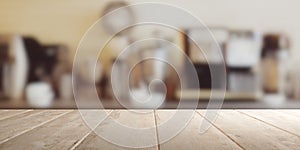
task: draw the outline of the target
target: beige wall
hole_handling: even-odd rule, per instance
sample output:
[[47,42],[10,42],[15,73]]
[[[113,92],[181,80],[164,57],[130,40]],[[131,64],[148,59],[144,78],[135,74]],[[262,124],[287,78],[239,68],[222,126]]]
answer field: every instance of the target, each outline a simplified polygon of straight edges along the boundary
[[[0,5],[0,33],[19,33],[25,35],[35,35],[42,43],[66,43],[74,52],[81,38],[85,32],[99,17],[102,9],[108,0],[24,0],[1,0]],[[300,30],[297,29],[300,27],[300,21],[299,17],[300,11],[299,7],[300,5],[300,0],[228,0],[224,1],[220,0],[131,0],[131,2],[148,2],[152,1],[169,3],[184,8],[194,14],[208,25],[213,26],[222,26],[234,29],[248,29],[266,32],[272,31],[279,32],[283,32],[287,34],[291,37],[292,49],[294,55],[294,59],[299,59],[300,39]],[[182,21],[178,21],[179,26],[193,26],[187,22]]]
[[90,0],[88,1],[78,0],[28,0],[24,1],[20,0],[0,0],[0,33],[13,34],[32,35],[36,37],[43,43],[62,43],[67,44],[72,51],[75,51],[79,42],[81,38],[85,32],[101,15],[101,11],[104,5],[105,1],[101,0]]

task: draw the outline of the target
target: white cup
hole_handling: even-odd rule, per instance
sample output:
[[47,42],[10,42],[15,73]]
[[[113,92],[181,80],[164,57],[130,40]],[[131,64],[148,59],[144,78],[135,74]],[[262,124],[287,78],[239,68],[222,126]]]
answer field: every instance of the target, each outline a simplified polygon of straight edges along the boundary
[[31,106],[38,108],[45,108],[50,107],[53,101],[54,97],[54,92],[53,92],[51,87],[48,83],[44,82],[35,82],[29,84],[26,89],[26,96],[28,101]]

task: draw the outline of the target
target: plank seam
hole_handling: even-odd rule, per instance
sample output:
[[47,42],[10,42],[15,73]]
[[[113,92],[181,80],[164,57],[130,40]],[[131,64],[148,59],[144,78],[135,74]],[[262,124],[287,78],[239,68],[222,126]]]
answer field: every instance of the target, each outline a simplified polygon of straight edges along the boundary
[[157,125],[157,121],[156,110],[154,110],[153,115],[154,113],[154,118],[156,131],[157,141],[157,149],[160,150],[159,136]]
[[0,117],[0,121],[3,120],[11,118],[16,116],[19,115],[23,114],[27,112],[34,111],[32,110],[27,110],[25,111],[19,112],[19,113],[8,116],[1,118]]
[[[28,129],[21,132],[20,133],[6,139],[1,141],[0,144],[2,144],[17,137],[30,131],[35,129],[36,128],[37,128],[46,124],[47,123],[48,123],[65,115],[74,111],[69,111],[71,112],[66,112],[55,117],[51,119],[39,124]],[[42,114],[42,111],[41,112]]]
[[197,111],[196,111],[198,115],[199,115],[210,123],[218,130],[228,138],[240,148],[244,150],[247,150],[245,148],[232,138],[222,130],[213,123],[208,119],[200,113]]
[[94,131],[92,130],[90,131],[79,140],[69,149],[71,150],[75,150],[73,149],[77,148],[88,136]]
[[[90,131],[79,140],[69,149],[71,150],[75,150],[88,136],[93,132],[92,128],[91,131]],[[113,111],[112,109],[105,118],[100,122],[96,125],[95,129],[104,121],[108,118]],[[87,126],[86,123],[85,125]]]
[[256,116],[252,116],[252,115],[245,112],[237,111],[238,112],[247,116],[254,119],[259,121],[263,123],[276,128],[283,131],[298,137],[300,137],[300,135],[298,135],[292,132],[286,130],[277,126],[272,124],[260,119],[255,117]]

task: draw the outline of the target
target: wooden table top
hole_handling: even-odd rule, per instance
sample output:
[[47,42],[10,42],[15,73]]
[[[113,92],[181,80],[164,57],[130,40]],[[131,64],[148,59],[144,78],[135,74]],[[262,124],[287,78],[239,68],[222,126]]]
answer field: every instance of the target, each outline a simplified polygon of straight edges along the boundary
[[[296,149],[300,149],[300,110],[221,110],[216,121],[211,123],[212,127],[203,134],[198,133],[202,120],[206,119],[204,114],[206,110],[197,110],[192,119],[183,131],[169,141],[147,149],[236,149]],[[125,149],[124,147],[120,147],[110,143],[99,137],[86,126],[78,111],[73,109],[41,110],[36,110],[28,109],[22,110],[10,109],[4,110],[3,108],[0,112],[0,149],[106,149]],[[107,128],[112,126],[113,120],[127,124],[142,127],[154,126],[155,127],[167,120],[168,116],[173,114],[176,110],[150,110],[150,113],[143,115],[137,114],[127,110],[104,110],[112,112],[106,119],[97,126],[99,132],[104,132]],[[160,130],[155,130],[147,138],[160,143]],[[142,141],[133,141],[136,142],[144,142]]]

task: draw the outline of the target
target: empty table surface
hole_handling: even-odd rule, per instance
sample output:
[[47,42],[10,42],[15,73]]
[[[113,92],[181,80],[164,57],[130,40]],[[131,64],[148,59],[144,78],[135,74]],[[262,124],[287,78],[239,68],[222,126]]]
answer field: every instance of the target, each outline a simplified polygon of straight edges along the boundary
[[[195,112],[182,130],[169,140],[164,140],[164,134],[169,131],[172,132],[176,130],[180,121],[185,119],[180,117],[167,129],[159,127],[166,122],[174,115],[176,111],[179,115],[187,110],[167,110],[162,109],[156,110],[148,110],[143,113],[136,113],[135,110],[116,109],[110,110],[96,110],[99,111],[105,111],[108,115],[99,122],[95,124],[94,132],[88,127],[80,114],[78,110],[72,109],[41,110],[25,109],[18,110],[14,109],[2,109],[0,112],[0,149],[106,149],[131,149],[129,148],[116,145],[103,138],[99,137],[96,133],[110,133],[123,134],[114,132],[114,126],[116,122],[125,126],[147,129],[148,128],[146,136],[141,135],[135,140],[124,138],[119,140],[128,142],[128,145],[143,145],[143,143],[150,143],[152,145],[143,149],[229,149],[251,149],[255,150],[260,149],[300,149],[300,110],[220,110],[216,121],[210,121],[205,114],[205,110],[200,109]],[[204,133],[200,132],[200,126],[203,121],[207,121],[211,127]],[[90,117],[96,117],[95,120],[100,116],[87,116]],[[89,112],[95,110],[85,110]],[[131,133],[134,135],[138,133]]]

